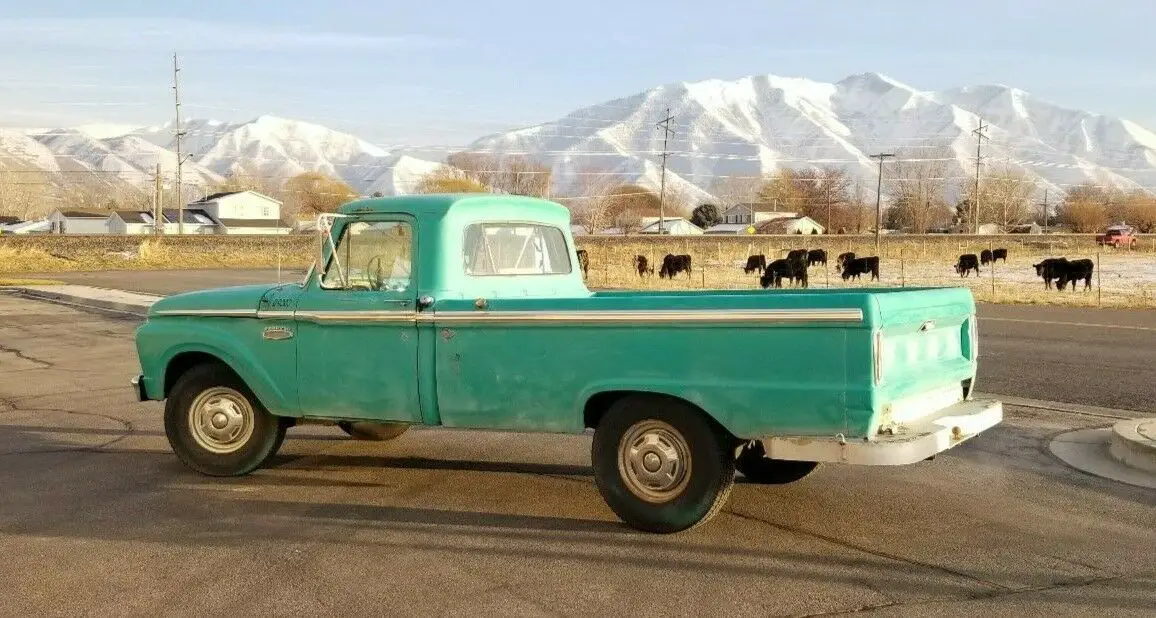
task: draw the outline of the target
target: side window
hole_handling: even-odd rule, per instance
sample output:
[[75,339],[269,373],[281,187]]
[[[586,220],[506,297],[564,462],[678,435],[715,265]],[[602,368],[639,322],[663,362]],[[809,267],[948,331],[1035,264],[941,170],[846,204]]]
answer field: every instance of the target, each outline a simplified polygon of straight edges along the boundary
[[411,226],[405,222],[387,221],[355,221],[345,226],[321,278],[321,288],[328,289],[404,292],[411,288],[412,231]]
[[463,250],[463,266],[466,274],[475,276],[496,275],[533,275],[568,274],[572,269],[564,235],[558,228],[543,225],[516,223],[484,223],[469,225],[465,231]]

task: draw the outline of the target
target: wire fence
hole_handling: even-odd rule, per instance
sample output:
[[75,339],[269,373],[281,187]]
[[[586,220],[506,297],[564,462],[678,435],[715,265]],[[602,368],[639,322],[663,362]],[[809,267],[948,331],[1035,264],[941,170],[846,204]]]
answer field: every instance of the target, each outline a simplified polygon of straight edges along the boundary
[[[827,253],[827,265],[817,264],[808,270],[810,288],[925,287],[964,286],[971,288],[978,301],[1112,307],[1156,308],[1156,235],[1141,236],[1131,249],[1100,246],[1093,235],[1029,235],[991,236],[938,235],[906,236],[882,238],[877,252],[873,237],[861,236],[839,237],[771,236],[729,237],[691,236],[685,237],[578,237],[575,242],[589,255],[588,286],[594,289],[758,289],[760,274],[743,272],[749,255],[765,254],[767,262],[784,257],[792,249],[824,249]],[[1091,259],[1095,265],[1089,287],[1084,280],[1060,290],[1046,285],[1033,266],[1046,258]],[[844,281],[835,264],[838,254],[852,251],[857,257],[879,256],[879,280],[873,280],[869,274]],[[961,275],[954,268],[960,256],[1004,249],[1008,256]],[[658,276],[664,254],[690,254],[693,271],[667,279]],[[639,276],[633,263],[636,255],[645,256],[655,273]]]

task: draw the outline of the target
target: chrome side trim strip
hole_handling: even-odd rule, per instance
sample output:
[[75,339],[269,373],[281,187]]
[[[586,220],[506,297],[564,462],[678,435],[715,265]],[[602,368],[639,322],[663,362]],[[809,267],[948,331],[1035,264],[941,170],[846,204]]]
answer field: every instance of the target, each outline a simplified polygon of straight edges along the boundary
[[154,315],[163,316],[186,316],[209,317],[236,317],[253,318],[258,317],[257,311],[250,309],[174,309],[170,310],[157,310]]
[[296,319],[319,323],[326,322],[383,322],[406,323],[416,323],[418,314],[412,311],[394,311],[369,310],[365,311],[298,311],[295,315]]
[[507,311],[486,312],[454,311],[419,315],[419,321],[442,323],[501,323],[505,324],[540,323],[673,323],[683,322],[706,323],[782,323],[805,322],[841,322],[858,323],[863,321],[863,312],[859,309],[768,309],[764,310],[659,310],[625,311],[618,310],[596,311]]
[[236,317],[272,319],[296,319],[319,323],[336,322],[420,323],[456,324],[486,323],[505,324],[588,324],[657,323],[747,323],[755,324],[813,322],[860,323],[864,320],[862,309],[775,309],[753,310],[645,310],[631,311],[617,310],[595,311],[448,311],[431,313],[374,310],[360,311],[297,311],[209,310],[159,310],[156,315],[173,316]]

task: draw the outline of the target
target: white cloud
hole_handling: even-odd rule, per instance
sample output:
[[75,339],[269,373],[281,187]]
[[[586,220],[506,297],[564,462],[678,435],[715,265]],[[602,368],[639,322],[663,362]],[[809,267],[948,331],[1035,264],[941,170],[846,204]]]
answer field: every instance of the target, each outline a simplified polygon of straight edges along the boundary
[[274,26],[189,19],[104,18],[58,18],[48,19],[29,18],[25,19],[0,19],[0,50],[11,51],[25,46],[37,49],[87,49],[105,51],[153,51],[160,49],[184,52],[203,51],[276,51],[299,50],[339,51],[374,50],[400,50],[447,45],[448,41],[418,34],[370,35],[323,31],[296,30],[280,28]]

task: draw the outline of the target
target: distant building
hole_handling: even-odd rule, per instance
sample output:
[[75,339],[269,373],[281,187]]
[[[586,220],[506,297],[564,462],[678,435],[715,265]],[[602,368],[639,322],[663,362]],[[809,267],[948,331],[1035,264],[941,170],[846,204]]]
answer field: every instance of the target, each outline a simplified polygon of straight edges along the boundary
[[980,235],[996,235],[1005,233],[1001,225],[990,223],[988,224],[980,224],[976,233]]
[[720,215],[722,219],[720,223],[725,224],[733,224],[750,225],[782,217],[796,217],[797,213],[777,210],[777,206],[770,203],[744,203],[734,205],[724,210]]
[[[150,212],[127,210],[118,210],[110,214],[107,221],[109,234],[151,234],[157,232],[157,223]],[[163,220],[160,225],[164,226]]]
[[16,224],[22,222],[20,218],[14,216],[0,215],[0,226],[4,226]]
[[49,233],[51,228],[51,222],[47,219],[35,221],[26,221],[0,225],[0,233],[7,234],[40,234]]
[[226,234],[288,234],[293,230],[294,224],[281,220],[281,212],[282,202],[254,190],[213,193],[188,205],[187,211],[201,211],[215,223],[217,233]]
[[806,215],[795,215],[788,217],[780,217],[760,222],[755,225],[758,234],[824,234],[826,230],[821,224]]
[[54,210],[48,218],[50,232],[57,234],[105,234],[109,232],[108,224],[109,212],[74,210]]
[[662,220],[661,225],[658,217],[644,217],[642,221],[642,226],[638,233],[643,234],[691,235],[699,235],[703,234],[703,230],[686,219],[681,217],[667,217]]
[[747,223],[719,223],[704,230],[704,234],[715,235],[733,235],[752,234],[757,231],[753,226]]
[[1009,234],[1043,234],[1043,228],[1038,224],[1033,222],[1034,223],[1013,226],[1007,230]]
[[165,220],[165,234],[177,234],[182,232],[180,223],[183,219],[183,234],[213,234],[218,233],[218,222],[211,217],[208,212],[199,208],[195,208],[191,205],[182,211],[178,209],[166,209],[162,211],[162,215]]

